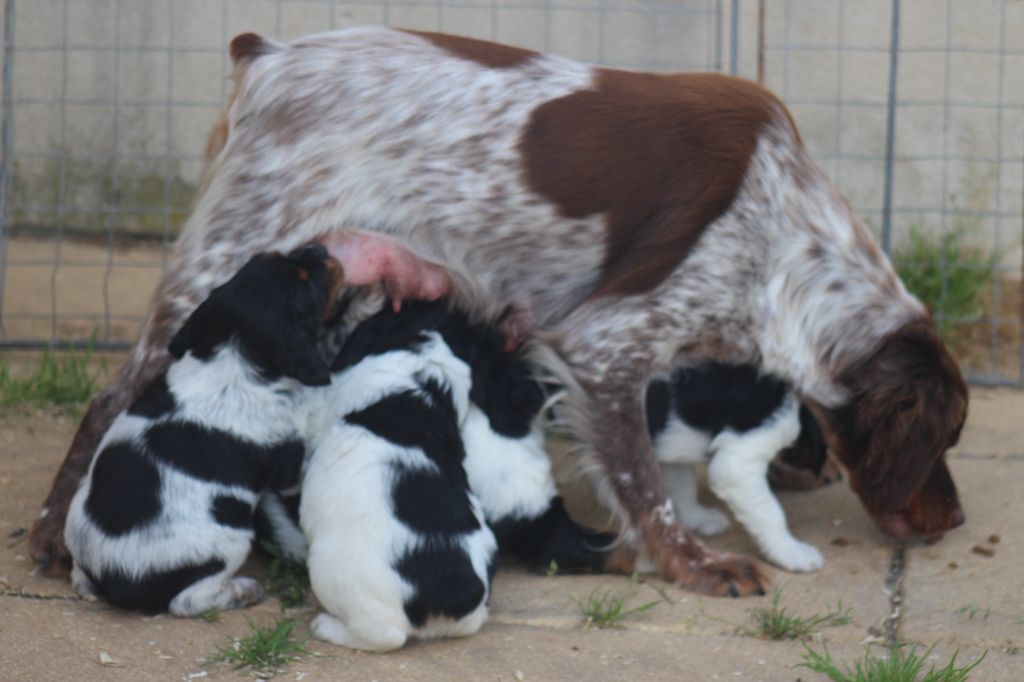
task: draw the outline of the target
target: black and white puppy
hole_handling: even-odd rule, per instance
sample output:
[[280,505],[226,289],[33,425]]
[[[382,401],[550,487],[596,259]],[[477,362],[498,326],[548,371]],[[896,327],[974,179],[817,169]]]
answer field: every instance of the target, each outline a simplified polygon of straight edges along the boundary
[[759,374],[753,366],[732,366],[714,363],[676,371],[671,377],[651,381],[646,396],[648,427],[680,520],[686,526],[706,535],[722,532],[730,525],[725,513],[699,504],[693,464],[708,462],[708,482],[713,492],[725,503],[754,540],[764,557],[790,571],[812,571],[823,566],[823,557],[816,548],[795,538],[789,530],[785,513],[771,489],[766,474],[776,455],[817,472],[826,464],[827,452],[824,437],[815,419],[784,382],[772,376]]
[[[398,315],[384,312],[360,331],[357,342],[365,353],[370,343],[386,348],[405,346],[410,352],[417,335],[430,330],[438,331],[456,355],[471,366],[470,403],[461,430],[466,455],[463,463],[471,490],[476,496],[497,539],[500,553],[531,569],[547,569],[553,560],[564,572],[631,570],[626,553],[608,551],[616,536],[586,529],[571,519],[557,490],[545,441],[542,416],[546,395],[519,354],[505,350],[504,337],[493,328],[470,324],[461,313],[447,309],[444,303],[409,302]],[[271,492],[261,498],[256,517],[257,537],[277,547],[286,555],[305,562],[309,550],[299,521],[300,492],[298,486],[288,490]],[[351,321],[361,321],[384,306],[383,294],[350,293],[337,306],[335,327],[357,326]],[[350,330],[328,330],[328,334],[346,339]],[[298,471],[289,477],[298,481]]]
[[296,485],[287,479],[304,456],[301,419],[308,386],[328,385],[331,376],[316,347],[319,323],[342,278],[340,267],[320,246],[310,246],[287,254],[262,254],[253,258],[228,282],[215,290],[192,314],[168,346],[175,362],[112,424],[71,504],[64,537],[74,560],[72,580],[76,591],[85,596],[99,596],[118,607],[190,617],[214,609],[243,607],[258,602],[264,594],[257,580],[233,576],[248,555],[253,537],[253,511],[262,492]]
[[[504,340],[495,330],[469,324],[465,316],[438,303],[406,303],[399,314],[388,306],[355,329],[335,363],[327,421],[314,447],[304,479],[299,517],[310,543],[308,561],[314,592],[328,611],[312,623],[315,635],[354,648],[382,650],[402,646],[408,637],[458,636],[475,632],[485,619],[496,546],[532,566],[546,566],[553,560],[566,570],[601,569],[616,555],[604,551],[614,537],[585,530],[570,519],[557,495],[539,418],[545,397],[520,358],[504,350]],[[274,515],[281,547],[295,546],[295,539],[281,541],[280,527],[288,529],[287,499]]]
[[478,500],[470,490],[464,466],[465,452],[460,430],[469,409],[471,368],[455,355],[435,328],[409,330],[405,320],[386,310],[357,327],[333,365],[333,387],[324,392],[323,424],[310,439],[311,454],[303,479],[299,517],[309,546],[307,562],[312,590],[325,611],[314,619],[310,629],[321,639],[356,649],[384,651],[402,647],[409,637],[426,638],[469,635],[478,630],[486,618],[492,567],[497,544]]

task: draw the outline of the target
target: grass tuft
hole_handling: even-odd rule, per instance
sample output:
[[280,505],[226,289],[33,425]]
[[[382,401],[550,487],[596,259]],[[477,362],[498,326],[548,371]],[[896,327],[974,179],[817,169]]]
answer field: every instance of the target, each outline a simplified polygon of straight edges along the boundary
[[203,613],[199,617],[205,622],[212,623],[219,622],[221,613],[219,609],[212,609]]
[[263,629],[248,619],[245,619],[250,629],[249,635],[243,638],[234,640],[231,644],[217,646],[217,652],[206,659],[206,664],[225,663],[232,664],[235,670],[250,668],[261,677],[270,677],[280,672],[283,667],[309,653],[306,647],[306,641],[298,642],[292,639],[294,620],[283,618]]
[[602,629],[621,628],[623,620],[647,611],[658,605],[659,601],[648,602],[634,607],[627,607],[628,602],[635,596],[635,588],[638,583],[638,574],[631,576],[629,588],[625,591],[595,590],[582,600],[574,596],[572,598],[579,608],[584,620],[585,627],[596,627]]
[[925,672],[927,660],[934,649],[934,645],[922,654],[918,654],[918,646],[906,647],[901,645],[889,649],[887,656],[875,656],[867,652],[862,659],[854,660],[852,668],[845,664],[841,665],[834,661],[825,644],[821,653],[806,645],[802,664],[797,665],[824,675],[834,682],[964,682],[968,676],[985,658],[987,651],[969,665],[959,667],[956,662],[959,651],[955,652],[944,667],[936,669],[934,664]]
[[811,635],[817,627],[836,627],[850,624],[852,609],[848,608],[844,610],[841,601],[837,604],[835,611],[831,610],[823,615],[817,614],[807,617],[799,616],[780,606],[782,588],[773,589],[770,606],[751,609],[750,614],[756,628],[749,633],[773,640],[803,639]]
[[308,572],[304,564],[294,558],[284,555],[276,545],[263,541],[262,546],[271,556],[269,567],[269,577],[266,583],[267,592],[278,599],[282,610],[307,606],[310,588]]
[[104,361],[96,371],[90,371],[90,363],[98,330],[94,330],[87,347],[81,353],[68,348],[58,355],[49,350],[44,352],[37,367],[33,373],[23,377],[14,376],[9,362],[0,363],[0,407],[16,407],[20,406],[41,407],[53,406],[72,407],[87,401],[97,390],[100,377],[106,370]]
[[945,334],[963,325],[976,321],[983,315],[984,307],[983,302],[993,274],[995,259],[963,244],[968,230],[965,225],[958,225],[944,235],[934,235],[917,226],[910,227],[908,243],[895,251],[893,258],[900,276],[909,291],[919,298],[933,313],[941,333]]

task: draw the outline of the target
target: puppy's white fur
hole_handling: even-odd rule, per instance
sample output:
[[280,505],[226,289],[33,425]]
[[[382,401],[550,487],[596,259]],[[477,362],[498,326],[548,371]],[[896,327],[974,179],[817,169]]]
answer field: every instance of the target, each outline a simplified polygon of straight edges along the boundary
[[459,423],[465,420],[469,404],[470,372],[466,364],[454,356],[436,332],[427,333],[431,340],[415,351],[394,351],[368,357],[334,377],[332,388],[325,391],[327,408],[321,413],[325,428],[318,431],[303,482],[300,519],[309,544],[308,565],[312,589],[327,613],[317,615],[311,626],[316,637],[351,648],[383,652],[403,646],[408,637],[424,638],[465,636],[476,632],[487,618],[488,568],[497,546],[476,496],[469,495],[473,514],[480,525],[478,531],[447,539],[462,548],[470,558],[474,570],[487,589],[477,608],[459,619],[430,618],[422,628],[412,625],[403,607],[415,590],[394,567],[404,554],[426,540],[396,518],[392,504],[392,488],[396,482],[395,465],[431,470],[437,467],[419,448],[401,447],[344,420],[343,416],[360,410],[393,393],[420,390],[417,378],[430,378],[450,389]]
[[264,594],[257,580],[233,576],[247,558],[253,534],[250,530],[215,523],[210,515],[216,497],[229,496],[254,507],[258,493],[244,487],[197,479],[148,454],[145,445],[146,430],[165,422],[182,422],[223,431],[250,442],[273,444],[297,437],[296,413],[301,384],[287,377],[269,383],[262,380],[233,344],[225,345],[206,361],[196,360],[190,353],[172,364],[167,372],[167,385],[177,404],[174,410],[152,419],[121,412],[105,435],[97,452],[113,444],[132,443],[139,455],[147,457],[157,469],[161,483],[159,515],[149,523],[118,536],[109,536],[91,517],[86,508],[94,470],[100,457],[95,458],[71,503],[65,529],[65,540],[74,560],[72,579],[76,593],[94,599],[97,592],[85,572],[98,576],[114,570],[134,579],[217,558],[225,563],[224,569],[189,586],[170,601],[169,612],[179,616],[192,616],[216,609],[234,608],[258,602]]

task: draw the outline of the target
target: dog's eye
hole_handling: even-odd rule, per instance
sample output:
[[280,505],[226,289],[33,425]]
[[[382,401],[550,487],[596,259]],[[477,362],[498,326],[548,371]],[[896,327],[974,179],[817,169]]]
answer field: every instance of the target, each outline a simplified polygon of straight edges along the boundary
[[303,268],[298,268],[297,273],[299,280],[304,282],[309,280],[310,275],[309,271]]

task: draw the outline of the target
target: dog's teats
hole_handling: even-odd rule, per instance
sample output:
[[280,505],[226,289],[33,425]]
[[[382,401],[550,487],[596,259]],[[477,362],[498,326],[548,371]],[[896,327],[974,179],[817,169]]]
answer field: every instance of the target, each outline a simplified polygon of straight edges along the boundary
[[396,312],[400,310],[403,300],[410,299],[434,301],[450,293],[452,284],[449,274],[441,267],[418,258],[398,243],[383,236],[351,231],[328,234],[322,241],[331,253],[343,266],[347,283],[353,285],[364,285],[381,282]]

